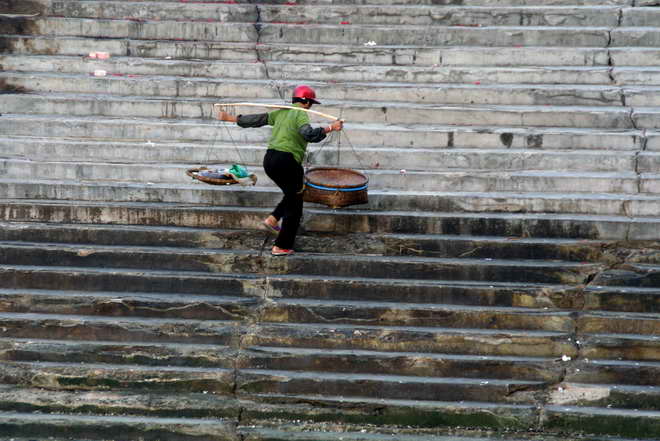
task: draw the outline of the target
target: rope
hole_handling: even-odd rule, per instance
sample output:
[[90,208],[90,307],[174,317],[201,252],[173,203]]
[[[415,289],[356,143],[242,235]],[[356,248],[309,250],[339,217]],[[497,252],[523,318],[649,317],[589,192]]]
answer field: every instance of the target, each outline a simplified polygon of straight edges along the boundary
[[[231,131],[228,124],[224,123],[221,126],[225,127],[232,145],[236,151],[237,155],[238,155],[239,161],[243,166],[247,164],[244,162],[239,148],[231,133]],[[233,115],[233,113],[229,110],[234,110],[235,107],[219,105],[214,106],[220,108],[217,110],[229,113]],[[217,135],[216,140],[217,142]]]
[[362,162],[360,161],[360,157],[357,152],[349,138],[346,132],[342,131],[341,133],[342,133],[350,147],[356,159],[362,170],[366,170],[366,168]]

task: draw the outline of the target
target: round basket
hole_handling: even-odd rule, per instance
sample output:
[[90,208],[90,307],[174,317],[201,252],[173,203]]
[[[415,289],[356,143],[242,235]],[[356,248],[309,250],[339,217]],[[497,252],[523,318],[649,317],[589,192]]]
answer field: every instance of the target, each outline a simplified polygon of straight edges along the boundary
[[200,168],[192,168],[187,170],[186,173],[189,176],[202,182],[213,185],[231,185],[240,183],[234,179],[224,179],[208,177],[203,176],[198,173],[209,169],[205,167]]
[[337,208],[359,204],[363,204],[368,202],[368,178],[363,174],[354,170],[349,169],[337,168],[318,167],[308,170],[305,174],[305,187],[303,197],[303,201],[324,204],[331,208]]

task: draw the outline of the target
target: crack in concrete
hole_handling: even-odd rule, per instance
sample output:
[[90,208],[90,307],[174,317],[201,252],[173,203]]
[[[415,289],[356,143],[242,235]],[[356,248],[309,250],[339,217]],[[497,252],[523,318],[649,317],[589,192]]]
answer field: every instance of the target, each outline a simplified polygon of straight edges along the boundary
[[[636,151],[633,160],[633,169],[635,174],[636,186],[636,193],[641,194],[643,189],[642,186],[642,176],[639,168],[640,166],[640,156],[642,152],[646,150],[648,139],[647,134],[647,130],[643,129],[639,138],[639,150]],[[632,116],[632,110],[631,113],[631,119],[633,119]]]
[[[641,140],[640,149],[636,151],[633,161],[633,171],[635,175],[636,194],[642,193],[642,179],[639,170],[639,155],[645,148],[647,137],[645,129],[640,129],[635,118],[635,109],[627,103],[627,99],[625,90],[622,86],[618,86],[619,94],[622,108],[629,110],[626,116],[630,126],[635,130],[640,131],[639,138]],[[611,49],[613,41],[613,32],[618,28],[622,27],[624,19],[624,8],[617,8],[617,22],[615,27],[608,30],[608,40],[606,45],[608,62],[608,75],[612,85],[617,86],[618,82],[615,75],[614,70],[616,66]],[[621,206],[622,215],[629,217],[631,221],[628,225],[626,233],[626,239],[629,239],[632,228],[632,221],[633,215],[631,211],[631,205],[630,201],[624,201]],[[632,6],[636,6],[634,0]]]
[[271,82],[271,86],[277,93],[282,100],[286,101],[283,90],[271,76],[270,70],[266,58],[263,57],[260,47],[263,34],[262,32],[263,26],[261,7],[259,5],[255,5],[256,13],[256,20],[254,25],[257,35],[257,39],[254,46],[257,62],[263,65],[266,79]]

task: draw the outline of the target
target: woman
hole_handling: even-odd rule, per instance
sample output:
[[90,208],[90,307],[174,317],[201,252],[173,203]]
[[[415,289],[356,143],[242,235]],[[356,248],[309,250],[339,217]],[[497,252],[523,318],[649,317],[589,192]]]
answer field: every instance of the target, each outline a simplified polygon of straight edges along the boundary
[[[292,109],[279,109],[272,112],[260,114],[232,116],[225,112],[219,112],[218,120],[233,122],[244,128],[269,125],[273,127],[267,152],[263,161],[263,166],[267,175],[282,191],[284,196],[275,209],[263,222],[266,227],[279,233],[271,252],[275,256],[284,256],[294,254],[293,247],[298,228],[302,217],[303,207],[302,191],[304,187],[304,171],[301,165],[309,142],[321,142],[329,132],[342,130],[343,122],[338,120],[326,127],[311,128],[309,115],[303,111]],[[313,104],[321,104],[316,99],[315,91],[309,86],[302,85],[295,88],[292,97],[293,106],[309,110]],[[281,228],[277,224],[281,221]]]

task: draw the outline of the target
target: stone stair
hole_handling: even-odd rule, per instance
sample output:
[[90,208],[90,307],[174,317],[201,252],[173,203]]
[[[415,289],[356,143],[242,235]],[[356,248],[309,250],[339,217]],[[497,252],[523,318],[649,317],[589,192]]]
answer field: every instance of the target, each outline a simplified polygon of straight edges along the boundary
[[[660,12],[651,0],[478,0],[466,6],[452,0],[246,2],[118,0],[9,1],[4,13],[39,13],[37,17],[0,17],[0,374],[0,439],[283,440],[591,440],[656,439],[660,434],[659,206]],[[324,103],[322,110],[347,120],[343,136],[311,147],[311,163],[363,169],[370,177],[369,204],[341,210],[307,206],[296,255],[281,259],[262,252],[268,236],[257,227],[280,196],[260,167],[268,130],[226,127],[212,119],[214,102],[286,103],[293,85],[311,83]],[[191,181],[184,173],[190,166],[246,163],[260,177],[257,188],[220,188]],[[87,57],[91,51],[110,52],[108,61]]]

